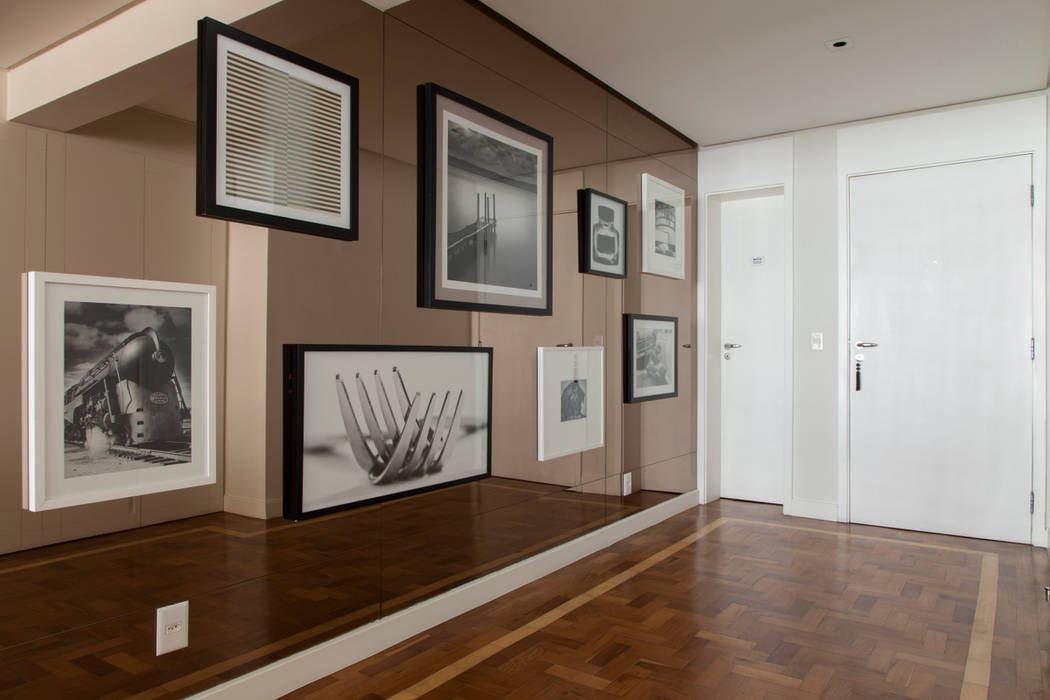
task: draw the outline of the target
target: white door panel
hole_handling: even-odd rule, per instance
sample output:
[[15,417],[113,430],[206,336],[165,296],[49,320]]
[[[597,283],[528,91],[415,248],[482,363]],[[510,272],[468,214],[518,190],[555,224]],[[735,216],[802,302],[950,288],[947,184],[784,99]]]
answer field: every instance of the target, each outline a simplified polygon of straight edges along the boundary
[[[851,261],[850,520],[857,522],[1018,542],[1030,542],[1029,493],[1031,489],[1033,369],[1028,341],[1032,334],[1031,157],[1017,156],[850,178],[849,188]],[[856,355],[862,355],[859,392],[856,386]],[[858,342],[877,342],[877,348],[857,348]]]
[[741,347],[723,349],[722,497],[783,504],[785,463],[789,456],[789,413],[785,357],[787,320],[784,298],[786,268],[783,194],[768,194],[764,196],[744,196],[721,202],[723,318],[723,343]]

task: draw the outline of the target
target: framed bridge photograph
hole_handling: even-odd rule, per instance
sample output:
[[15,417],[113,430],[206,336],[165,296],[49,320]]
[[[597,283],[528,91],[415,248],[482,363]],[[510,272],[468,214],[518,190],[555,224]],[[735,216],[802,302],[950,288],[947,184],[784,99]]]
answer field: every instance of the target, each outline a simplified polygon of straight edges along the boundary
[[23,274],[23,506],[34,512],[216,483],[215,398],[215,286],[39,272]]
[[418,259],[419,271],[418,306],[425,307],[546,315],[552,314],[552,220],[553,142],[552,137],[484,105],[432,83],[418,86]]

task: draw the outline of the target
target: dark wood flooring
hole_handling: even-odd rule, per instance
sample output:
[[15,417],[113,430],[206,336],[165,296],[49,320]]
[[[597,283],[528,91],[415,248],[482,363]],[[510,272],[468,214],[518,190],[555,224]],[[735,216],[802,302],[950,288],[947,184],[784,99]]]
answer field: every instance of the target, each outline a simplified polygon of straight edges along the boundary
[[499,599],[291,694],[294,700],[326,698],[557,698],[595,697],[662,698],[1042,698],[1047,693],[1050,608],[1042,589],[1050,580],[1047,550],[1018,545],[784,517],[775,506],[722,501],[682,514]]
[[[211,515],[7,555],[0,557],[0,696],[22,698],[142,698],[183,697],[283,657],[664,500],[674,495],[644,491],[624,498],[582,493],[539,484],[495,478],[297,523],[255,520],[226,514]],[[183,600],[190,600],[190,647],[160,657],[154,656],[155,608]]]

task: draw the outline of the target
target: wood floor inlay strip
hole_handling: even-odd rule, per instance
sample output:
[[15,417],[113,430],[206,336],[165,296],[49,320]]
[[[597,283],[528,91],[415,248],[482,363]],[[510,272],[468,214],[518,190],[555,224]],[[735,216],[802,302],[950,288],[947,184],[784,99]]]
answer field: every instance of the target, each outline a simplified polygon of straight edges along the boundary
[[392,696],[390,700],[410,700],[422,696],[483,662],[509,646],[544,628],[578,608],[613,589],[697,541],[726,523],[728,519],[723,517],[686,536],[635,565],[582,593],[544,614],[423,679],[412,686]]
[[983,558],[978,593],[978,598],[971,631],[969,650],[964,673],[962,691],[959,700],[983,700],[988,697],[991,671],[991,660],[998,590],[999,557],[995,554],[985,554]]

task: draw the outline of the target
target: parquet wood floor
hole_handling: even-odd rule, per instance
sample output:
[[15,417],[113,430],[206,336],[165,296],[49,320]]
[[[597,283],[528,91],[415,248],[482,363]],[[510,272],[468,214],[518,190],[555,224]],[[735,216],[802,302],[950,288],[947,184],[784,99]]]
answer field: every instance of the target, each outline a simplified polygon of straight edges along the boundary
[[1047,694],[1050,606],[1042,595],[1050,576],[1046,551],[1024,546],[862,526],[850,526],[780,516],[779,507],[724,501],[689,511],[558,572],[289,695],[292,700],[328,698],[544,698],[567,697],[678,698],[1036,698]]
[[[145,698],[182,697],[232,678],[477,577],[672,496],[647,492],[624,499],[565,491],[559,487],[495,478],[297,523],[255,520],[219,514],[0,556],[0,696],[19,698]],[[157,658],[154,653],[155,607],[190,600],[190,647]]]

